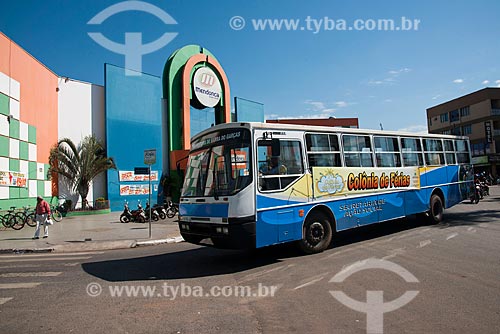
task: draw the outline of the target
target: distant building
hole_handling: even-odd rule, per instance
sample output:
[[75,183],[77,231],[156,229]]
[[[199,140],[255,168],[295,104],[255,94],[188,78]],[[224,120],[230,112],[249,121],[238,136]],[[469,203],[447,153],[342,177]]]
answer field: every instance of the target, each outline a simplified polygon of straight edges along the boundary
[[323,126],[338,127],[355,128],[359,128],[359,123],[358,118],[337,118],[329,117],[331,118],[321,119],[286,119],[266,120],[267,123],[274,123],[293,124],[302,125]]
[[427,109],[427,120],[429,133],[464,135],[470,138],[473,163],[476,170],[489,172],[495,176],[500,175],[500,88],[485,88],[480,90]]

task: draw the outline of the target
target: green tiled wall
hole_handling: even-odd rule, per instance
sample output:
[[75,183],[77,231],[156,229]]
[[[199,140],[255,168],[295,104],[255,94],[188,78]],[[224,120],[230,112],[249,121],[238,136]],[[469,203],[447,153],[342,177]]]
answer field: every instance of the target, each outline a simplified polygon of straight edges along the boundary
[[31,143],[36,144],[36,127],[32,126],[33,125],[28,125],[28,142]]
[[24,160],[28,160],[29,158],[29,154],[28,143],[23,141],[20,141],[19,145],[19,158]]
[[9,141],[8,137],[5,137],[0,135],[0,156],[8,157],[9,155]]
[[18,159],[9,159],[9,170],[13,172],[20,172],[20,163]]
[[10,128],[9,135],[10,137],[15,139],[19,139],[20,133],[20,125],[19,121],[15,119],[11,119],[10,122]]
[[44,181],[38,180],[37,183],[37,195],[44,196],[44,191],[45,187],[44,185]]
[[9,187],[9,195],[10,199],[16,199],[20,198],[20,189],[22,188],[13,187]]
[[37,178],[37,163],[33,161],[29,161],[28,166],[28,179],[32,179],[33,180]]
[[0,114],[9,115],[9,97],[1,93],[0,94]]
[[48,172],[50,165],[48,164],[44,164],[44,180],[49,180],[48,173]]

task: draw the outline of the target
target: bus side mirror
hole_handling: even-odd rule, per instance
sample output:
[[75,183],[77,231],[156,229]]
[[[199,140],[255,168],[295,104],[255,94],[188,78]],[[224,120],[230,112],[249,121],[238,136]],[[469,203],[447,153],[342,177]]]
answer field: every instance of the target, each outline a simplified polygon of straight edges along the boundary
[[271,142],[271,155],[274,156],[279,156],[281,155],[281,151],[280,140],[278,139],[272,139]]

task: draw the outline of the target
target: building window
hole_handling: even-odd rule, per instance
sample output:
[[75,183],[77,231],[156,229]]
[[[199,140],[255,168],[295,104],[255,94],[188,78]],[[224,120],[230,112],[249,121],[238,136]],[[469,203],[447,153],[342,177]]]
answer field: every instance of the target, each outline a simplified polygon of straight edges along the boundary
[[448,122],[448,113],[444,113],[440,115],[440,119],[441,123]]
[[460,111],[460,117],[462,117],[469,116],[470,114],[470,106],[467,106],[459,109]]
[[428,118],[428,122],[429,126],[432,126],[432,118]]
[[459,121],[460,117],[459,116],[459,112],[458,110],[454,110],[450,112],[450,122],[454,122]]
[[464,135],[468,135],[472,133],[472,128],[470,124],[468,125],[466,125],[462,127],[462,134]]
[[442,131],[442,134],[446,135],[450,135],[451,134],[451,130],[449,129],[450,130],[446,130]]

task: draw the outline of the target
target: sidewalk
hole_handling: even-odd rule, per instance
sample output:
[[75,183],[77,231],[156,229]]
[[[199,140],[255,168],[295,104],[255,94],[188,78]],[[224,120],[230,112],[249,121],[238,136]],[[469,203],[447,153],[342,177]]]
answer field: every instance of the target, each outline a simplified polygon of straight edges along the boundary
[[[23,229],[18,231],[11,229],[0,228],[0,253],[13,252],[67,252],[129,248],[140,246],[179,242],[184,241],[180,235],[177,223],[177,217],[152,222],[152,239],[149,238],[149,226],[147,222],[145,224],[129,223],[124,224],[119,221],[120,211],[107,214],[67,217],[60,222],[55,222],[49,229],[49,237],[45,239],[32,240],[36,228],[25,225]],[[42,229],[39,237],[44,235]]]

